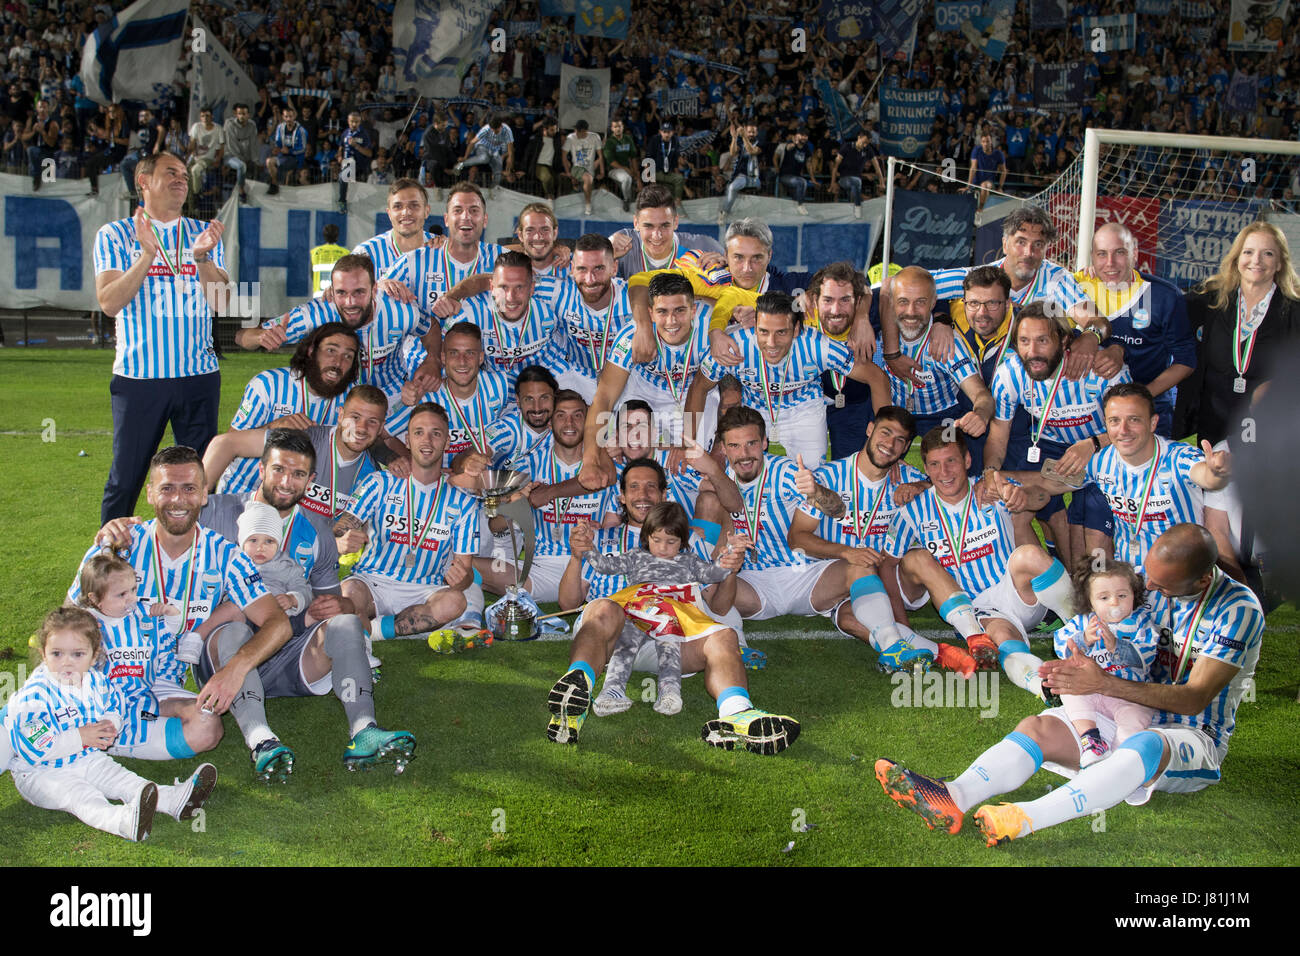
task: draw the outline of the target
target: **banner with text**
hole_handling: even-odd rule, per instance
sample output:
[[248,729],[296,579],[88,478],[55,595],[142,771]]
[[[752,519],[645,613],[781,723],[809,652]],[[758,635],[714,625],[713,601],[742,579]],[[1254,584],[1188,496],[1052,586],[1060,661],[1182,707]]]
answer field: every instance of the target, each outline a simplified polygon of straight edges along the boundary
[[1083,42],[1086,49],[1102,52],[1134,49],[1136,34],[1136,14],[1123,14],[1119,15],[1082,17]]
[[903,265],[912,265],[931,270],[970,265],[974,247],[974,220],[977,199],[971,194],[949,195],[899,190],[895,193],[893,210],[890,261]]
[[946,96],[943,90],[910,90],[885,85],[880,91],[880,147],[882,154],[911,159],[920,155],[929,139],[937,111]]
[[982,3],[977,0],[955,0],[948,2],[941,0],[935,4],[934,16],[936,29],[940,32],[959,32],[962,28],[962,24],[974,18],[982,15]]
[[1084,95],[1084,68],[1080,61],[1052,64],[1040,63],[1033,66],[1034,90],[1034,102],[1040,110],[1076,112],[1081,107]]

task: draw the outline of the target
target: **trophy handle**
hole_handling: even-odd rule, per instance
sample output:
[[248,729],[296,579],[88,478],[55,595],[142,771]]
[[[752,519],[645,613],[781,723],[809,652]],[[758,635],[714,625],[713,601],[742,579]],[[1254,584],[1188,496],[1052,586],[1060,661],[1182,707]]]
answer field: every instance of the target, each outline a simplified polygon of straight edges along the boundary
[[533,509],[526,497],[520,495],[513,500],[496,505],[496,513],[509,519],[519,526],[524,538],[524,554],[523,565],[517,580],[521,587],[527,579],[531,568],[535,549],[535,533]]

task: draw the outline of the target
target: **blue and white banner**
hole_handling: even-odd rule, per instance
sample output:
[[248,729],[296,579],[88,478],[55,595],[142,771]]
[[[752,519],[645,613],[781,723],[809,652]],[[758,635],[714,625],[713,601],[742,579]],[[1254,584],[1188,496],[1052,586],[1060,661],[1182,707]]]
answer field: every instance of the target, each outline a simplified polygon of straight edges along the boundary
[[880,94],[880,147],[882,154],[911,159],[920,155],[929,139],[938,108],[945,98],[944,90],[916,90],[902,89],[892,86],[882,86]]
[[1223,256],[1227,253],[1240,230],[1257,219],[1262,207],[1262,202],[1162,201],[1159,218],[1159,238],[1158,275],[1174,282],[1184,289],[1201,282],[1216,272]]
[[702,65],[711,71],[723,71],[743,76],[745,72],[743,69],[720,62],[709,60],[702,56],[677,49],[669,49],[669,55],[674,58],[684,60]]
[[610,92],[610,72],[609,68],[585,70],[563,64],[561,70],[560,94],[558,104],[558,119],[561,129],[573,129],[579,119],[586,119],[591,131],[604,134],[608,131]]
[[973,194],[950,195],[898,190],[894,195],[893,224],[891,239],[890,262],[905,266],[912,265],[931,270],[950,268],[969,265],[974,251],[974,220],[977,200]]
[[622,39],[626,39],[631,13],[631,0],[577,0],[575,15],[575,32],[580,35]]
[[828,36],[833,44],[851,41],[865,41],[874,34],[873,2],[866,0],[821,0],[819,11],[820,18],[827,28]]
[[1215,13],[1214,5],[1203,0],[1180,0],[1179,9],[1181,18],[1185,20],[1201,20],[1212,19]]
[[1082,104],[1085,90],[1083,65],[1079,60],[1066,63],[1047,64],[1043,63],[1035,64],[1033,71],[1034,84],[1033,88],[1035,105],[1042,110],[1072,112],[1078,110]]
[[860,125],[844,98],[831,84],[827,79],[819,77],[815,84],[820,99],[830,121],[834,136],[837,141],[843,141],[857,135]]
[[1136,0],[1136,12],[1140,15],[1159,16],[1163,17],[1167,16],[1171,13],[1173,5],[1173,0]]
[[233,115],[233,105],[243,103],[251,108],[257,103],[258,89],[249,76],[221,43],[216,33],[207,28],[203,21],[195,14],[192,26],[203,31],[206,47],[201,51],[193,51],[191,58],[191,88],[189,122],[191,126],[198,121],[200,108],[207,107],[212,109],[215,123],[221,124],[228,115]]
[[942,32],[959,32],[962,28],[962,24],[971,19],[982,15],[982,0],[951,0],[947,2],[941,0],[935,4],[934,20],[937,31]]
[[[655,95],[660,113],[667,117],[697,117],[699,112],[699,91],[691,89],[669,89],[658,91]],[[566,126],[562,120],[561,125]]]
[[1225,96],[1225,103],[1228,110],[1239,113],[1250,113],[1255,110],[1258,102],[1258,89],[1259,79],[1257,75],[1247,75],[1235,69]]
[[1134,49],[1136,35],[1136,14],[1122,14],[1118,15],[1087,17],[1082,18],[1082,37],[1085,49],[1094,49],[1094,40],[1102,38],[1105,52]]
[[1004,55],[1010,39],[1012,18],[1015,10],[1016,0],[989,0],[984,4],[982,15],[962,24],[962,34],[986,56],[996,61],[1000,61]]
[[1069,7],[1069,0],[1031,0],[1030,9],[1030,24],[1032,29],[1062,29],[1067,26]]
[[928,5],[926,0],[878,0],[873,6],[875,40],[884,58],[909,59],[914,45],[918,20]]
[[471,62],[481,50],[490,16],[500,0],[460,0],[454,8],[441,0],[398,0],[393,16],[393,52],[400,88],[415,88],[419,94],[436,98],[456,96],[460,93],[460,83]]
[[1232,0],[1231,7],[1228,41],[1228,50],[1251,52],[1272,52],[1278,49],[1287,29],[1289,0]]
[[149,102],[169,93],[181,52],[189,0],[138,0],[97,28],[87,40],[83,49],[81,76],[87,96],[102,105],[126,100]]

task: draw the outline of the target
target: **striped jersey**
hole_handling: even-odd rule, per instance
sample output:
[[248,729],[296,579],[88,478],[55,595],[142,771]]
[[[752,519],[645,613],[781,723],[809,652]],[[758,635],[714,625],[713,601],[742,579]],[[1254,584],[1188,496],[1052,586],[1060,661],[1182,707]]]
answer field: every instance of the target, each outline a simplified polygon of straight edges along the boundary
[[[1021,290],[1011,290],[1011,300],[1018,306],[1037,300],[1047,300],[1055,303],[1067,312],[1079,303],[1087,301],[1087,296],[1068,269],[1047,260],[1043,260],[1033,280]],[[964,293],[962,282],[972,267],[959,267],[931,272],[935,280],[937,300],[960,299]],[[990,264],[1001,268],[1005,261],[1004,257]]]
[[[443,575],[453,554],[476,554],[479,546],[479,500],[451,484],[446,473],[435,484],[425,485],[411,478],[400,479],[387,472],[375,472],[359,483],[348,512],[370,526],[370,540],[354,571],[372,573],[398,582],[440,585],[444,583]],[[407,558],[415,555],[414,567],[408,567]]]
[[[823,464],[815,473],[815,481],[837,494],[845,504],[845,514],[838,519],[827,516],[810,501],[804,501],[799,507],[801,511],[819,520],[816,535],[832,543],[883,550],[885,538],[894,515],[900,509],[893,499],[899,485],[887,474],[879,481],[869,481],[856,466],[860,453]],[[899,462],[902,483],[924,481],[927,476],[910,465]]]
[[1136,467],[1126,464],[1114,446],[1108,446],[1089,458],[1085,475],[1103,494],[1115,517],[1113,538],[1115,558],[1131,563],[1140,571],[1146,554],[1160,535],[1178,523],[1202,523],[1204,502],[1202,489],[1191,480],[1191,467],[1204,459],[1204,453],[1194,446],[1155,436],[1156,447],[1153,479],[1151,459]]
[[636,371],[649,386],[663,393],[663,400],[683,404],[695,373],[709,355],[709,343],[708,339],[711,304],[705,300],[697,300],[691,335],[680,345],[668,345],[655,333],[657,356],[649,363],[635,363],[632,358],[632,343],[635,331],[634,325],[624,328],[615,338],[608,357],[608,362],[629,372]]
[[300,502],[300,506],[334,521],[342,511],[347,510],[354,499],[355,489],[366,476],[380,469],[369,450],[350,460],[343,460],[349,452],[338,443],[336,436],[336,427],[312,426],[306,430],[316,452],[316,472]]
[[[339,593],[337,542],[334,537],[332,523],[323,515],[305,508],[299,503],[292,508],[288,516],[282,518],[282,537],[281,552],[300,566],[315,595]],[[255,498],[253,492],[235,495],[211,494],[200,515],[200,524],[215,531],[234,544],[238,542],[238,521],[247,503]]]
[[480,241],[475,260],[468,262],[460,262],[450,256],[446,245],[439,249],[423,246],[401,257],[382,276],[394,279],[409,288],[415,297],[415,306],[423,320],[422,333],[441,320],[432,311],[439,297],[446,295],[451,288],[470,275],[491,273],[498,257],[504,250],[501,246]]
[[633,324],[632,310],[629,302],[626,281],[614,276],[610,301],[604,309],[593,310],[583,298],[576,282],[570,278],[553,284],[553,292],[548,292],[547,297],[555,316],[554,336],[557,346],[567,363],[578,373],[588,378],[597,379],[614,339],[623,329]]
[[112,686],[103,671],[91,668],[77,685],[62,685],[42,662],[32,673],[22,687],[8,702],[5,726],[14,755],[9,767],[16,769],[44,768],[55,769],[67,766],[96,748],[81,746],[79,738],[73,742],[70,735],[79,733],[77,729],[108,718],[121,729],[128,705],[118,690]]
[[517,469],[520,462],[540,447],[549,443],[552,434],[548,424],[542,431],[535,431],[525,423],[517,407],[489,425],[485,432],[492,451],[493,467],[507,466]]
[[624,459],[615,459],[616,481],[612,487],[614,491],[609,504],[611,512],[618,513],[620,506],[618,497],[622,476],[629,466],[648,458],[652,459],[662,467],[667,474],[668,486],[663,500],[678,503],[685,509],[688,515],[693,514],[696,501],[703,476],[688,463],[682,474],[669,472],[667,462],[672,449],[655,447],[647,456],[629,461]]
[[557,374],[563,370],[557,347],[552,339],[557,316],[542,295],[534,294],[524,315],[517,322],[507,321],[499,315],[490,291],[464,300],[460,314],[447,320],[446,328],[460,321],[470,322],[481,330],[486,367],[496,368],[507,376],[509,386],[508,401],[514,402],[514,387],[519,374],[524,368],[534,364],[544,365]]
[[[1133,380],[1125,365],[1113,378],[1106,379],[1091,370],[1079,381],[1071,381],[1062,374],[1041,432],[1041,441],[1067,446],[1105,432],[1101,398],[1110,386]],[[996,420],[1011,421],[1018,407],[1025,407],[1031,419],[1031,433],[1038,428],[1052,392],[1056,371],[1043,381],[1034,381],[1029,377],[1019,356],[1011,352],[995,372],[991,389],[994,399]]]
[[765,453],[763,467],[753,480],[743,483],[736,478],[729,462],[725,473],[735,481],[744,501],[744,512],[731,514],[732,530],[737,534],[749,534],[754,541],[755,549],[747,552],[742,570],[761,570],[800,564],[802,559],[792,551],[787,540],[794,513],[804,499],[795,485],[797,466],[788,458]]
[[960,386],[968,377],[980,375],[979,366],[964,336],[954,335],[953,355],[947,360],[940,363],[929,354],[928,333],[910,342],[900,335],[899,347],[903,354],[918,361],[921,366],[917,374],[923,384],[918,388],[894,375],[883,358],[883,345],[878,345],[873,361],[885,371],[890,381],[891,403],[905,408],[919,416],[935,414],[953,407],[962,395]]
[[108,678],[111,686],[120,692],[128,708],[123,712],[124,724],[120,727],[119,742],[129,745],[140,743],[145,739],[148,723],[158,717],[158,702],[151,689],[156,679],[155,663],[163,649],[161,637],[161,619],[149,616],[145,604],[138,602],[122,617],[110,618],[93,608],[86,608],[95,617],[100,629],[105,660],[99,667]]
[[[159,619],[158,638],[160,647],[155,662],[155,673],[158,679],[184,684],[189,665],[175,659],[174,641],[184,633],[195,629],[210,617],[217,605],[228,600],[242,609],[268,593],[255,564],[234,544],[212,529],[197,524],[195,545],[174,559],[156,547],[154,536],[155,519],[129,527],[131,544],[124,556],[135,570],[139,600],[170,605],[181,613],[174,617],[168,614]],[[80,596],[80,567],[67,594],[69,603],[77,603]],[[93,544],[82,559],[83,564],[102,549]],[[159,563],[162,576],[161,587],[158,577]]]
[[[116,351],[112,373],[129,378],[148,379],[195,376],[219,371],[213,343],[213,317],[193,260],[193,243],[208,225],[197,219],[181,218],[168,223],[153,223],[162,243],[137,294],[115,318]],[[96,276],[111,271],[127,272],[142,254],[131,217],[102,225],[96,234],[93,259]],[[223,242],[218,241],[211,253],[212,261],[219,269],[225,269]]]
[[[1157,710],[1152,726],[1186,726],[1200,728],[1215,741],[1221,758],[1226,752],[1229,739],[1235,727],[1236,709],[1253,675],[1260,653],[1265,622],[1264,612],[1252,591],[1215,568],[1210,586],[1205,593],[1170,599],[1156,592],[1153,613],[1157,624],[1162,628],[1151,680],[1160,683],[1186,683],[1197,657],[1206,656],[1238,668],[1232,679],[1203,712],[1191,716]],[[1181,676],[1176,679],[1180,657],[1186,652],[1188,658]],[[1190,631],[1192,649],[1186,650]]]
[[[946,571],[952,574],[962,589],[972,598],[996,584],[1006,574],[1010,557],[1016,546],[1010,513],[1000,501],[988,508],[980,508],[971,491],[958,505],[943,503],[934,487],[923,492],[896,512],[884,542],[884,550],[893,557],[900,558],[912,547],[925,547]],[[972,490],[974,480],[967,479]]]
[[[505,375],[495,369],[483,367],[479,370],[475,391],[468,399],[460,400],[452,394],[445,378],[442,386],[435,391],[426,393],[417,403],[435,402],[448,412],[449,429],[444,461],[444,466],[449,467],[455,456],[464,451],[483,451],[490,460],[493,456],[491,444],[487,437],[487,427],[500,418],[508,403],[509,383]],[[395,405],[385,426],[391,435],[405,441],[413,406]]]
[[[558,498],[541,508],[533,508],[536,545],[536,556],[568,556],[571,552],[569,546],[569,534],[574,524],[580,520],[587,519],[598,525],[606,511],[612,488],[608,488],[578,496]],[[558,484],[577,476],[581,468],[581,461],[568,465],[554,455],[552,440],[540,444],[517,467],[537,482],[544,484]]]
[[741,363],[733,367],[723,367],[708,353],[699,369],[708,379],[716,382],[729,372],[740,380],[744,404],[752,408],[776,413],[779,422],[779,411],[809,404],[822,405],[824,401],[821,376],[824,371],[833,371],[846,375],[854,367],[854,355],[847,346],[811,329],[801,329],[793,339],[790,350],[785,359],[775,365],[768,364],[760,349],[753,328],[735,330],[731,336],[741,356]]
[[[420,318],[412,305],[401,303],[389,296],[375,295],[372,320],[355,329],[361,344],[356,360],[359,367],[358,384],[375,385],[385,392],[391,402],[404,384],[391,360],[404,336],[409,333],[420,333]],[[262,324],[265,329],[283,323],[286,344],[297,344],[315,329],[329,322],[343,322],[342,317],[334,304],[323,299],[313,299],[291,309],[285,315]]]
[[1159,629],[1149,609],[1139,605],[1130,616],[1122,621],[1108,625],[1116,640],[1115,651],[1109,650],[1102,639],[1091,645],[1087,644],[1086,629],[1093,616],[1091,611],[1076,615],[1053,633],[1054,652],[1059,659],[1066,659],[1072,656],[1071,642],[1075,643],[1106,672],[1126,680],[1146,681],[1156,658],[1159,635]]
[[289,148],[291,156],[305,157],[307,152],[308,137],[306,129],[301,124],[297,124],[290,130],[285,123],[280,123],[276,127],[273,137],[273,143],[277,151],[281,148],[285,147]]
[[[317,424],[329,426],[337,424],[339,412],[347,396],[347,391],[330,399],[323,399],[310,392],[303,377],[286,367],[262,371],[246,385],[242,401],[231,422],[230,430],[248,430],[266,427],[272,421],[291,414],[303,413]],[[217,490],[222,493],[240,493],[253,490],[258,484],[258,457],[235,458],[221,476]]]
[[[386,273],[404,254],[397,247],[394,235],[394,230],[390,229],[359,244],[352,250],[353,254],[365,255],[372,260],[376,277],[384,277]],[[424,243],[433,238],[433,234],[426,231],[422,233]]]
[[[596,552],[602,554],[618,554],[640,546],[640,528],[625,524],[616,528],[602,528],[597,530],[594,543]],[[581,578],[587,585],[586,600],[591,601],[601,598],[606,598],[629,585],[625,575],[615,574],[605,574],[594,570],[585,560],[582,565]]]

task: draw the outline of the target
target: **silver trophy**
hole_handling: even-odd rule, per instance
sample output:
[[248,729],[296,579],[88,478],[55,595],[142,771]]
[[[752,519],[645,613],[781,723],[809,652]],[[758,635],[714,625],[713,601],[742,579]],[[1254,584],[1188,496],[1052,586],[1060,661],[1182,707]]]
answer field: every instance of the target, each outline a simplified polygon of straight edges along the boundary
[[[504,517],[509,522],[511,543],[510,561],[515,571],[515,583],[507,588],[504,606],[491,624],[492,633],[496,640],[523,641],[536,637],[535,612],[518,601],[519,588],[527,580],[535,550],[534,518],[529,500],[516,492],[530,479],[525,473],[508,469],[485,469],[479,479],[479,489],[475,494],[483,501],[489,518]],[[517,561],[518,545],[515,529],[516,524],[523,533],[524,543],[522,569]]]

